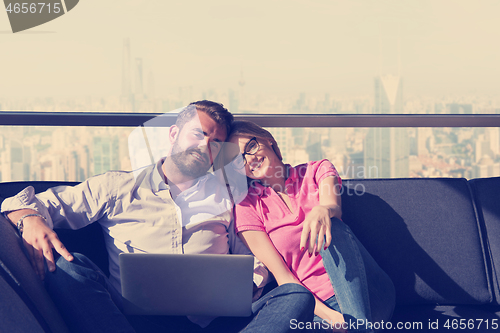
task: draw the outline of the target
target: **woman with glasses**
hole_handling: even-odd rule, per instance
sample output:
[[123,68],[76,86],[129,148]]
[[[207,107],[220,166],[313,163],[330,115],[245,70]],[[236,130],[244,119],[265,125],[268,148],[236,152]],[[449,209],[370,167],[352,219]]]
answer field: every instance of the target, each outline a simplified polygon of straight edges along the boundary
[[279,285],[290,282],[305,285],[316,297],[314,327],[339,332],[372,332],[374,327],[380,327],[381,321],[390,320],[395,300],[394,287],[388,276],[384,273],[346,225],[341,220],[341,180],[334,166],[327,159],[310,162],[293,167],[284,163],[276,141],[268,131],[249,121],[234,121],[228,141],[239,147],[249,185],[248,195],[235,206],[235,229],[239,236],[259,260],[265,264],[274,276]]

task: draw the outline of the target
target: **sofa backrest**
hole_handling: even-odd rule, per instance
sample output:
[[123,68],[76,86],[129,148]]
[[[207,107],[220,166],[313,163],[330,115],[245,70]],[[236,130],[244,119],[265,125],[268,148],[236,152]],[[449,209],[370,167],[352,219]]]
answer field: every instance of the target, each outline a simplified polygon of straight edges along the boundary
[[493,297],[490,288],[488,267],[481,233],[467,180],[463,179],[379,179],[347,180],[343,182],[342,204],[343,218],[374,258],[392,279],[395,285],[398,304],[486,304],[491,302]]
[[496,303],[500,305],[500,287],[499,283],[500,271],[500,177],[495,177],[489,178],[474,179],[469,181],[472,190],[474,194],[475,201],[478,212],[479,219],[484,224],[486,231],[486,235],[485,236],[491,258],[493,274],[492,273],[493,286],[496,298]]

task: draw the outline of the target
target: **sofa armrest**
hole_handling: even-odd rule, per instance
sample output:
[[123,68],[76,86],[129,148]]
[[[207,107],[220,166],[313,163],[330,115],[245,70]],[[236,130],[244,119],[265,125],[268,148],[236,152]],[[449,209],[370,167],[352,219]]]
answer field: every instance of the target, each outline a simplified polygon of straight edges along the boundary
[[[45,289],[41,281],[34,271],[22,248],[22,241],[13,225],[2,216],[0,214],[0,266],[2,281],[2,285],[7,294],[1,293],[0,299],[2,303],[0,308],[1,316],[9,316],[9,311],[12,311],[10,304],[21,311],[25,311],[24,315],[26,319],[25,323],[13,321],[13,323],[29,326],[16,327],[11,329],[3,326],[2,329],[13,332],[30,331],[30,328],[37,326],[33,320],[35,317],[41,328],[48,328],[55,333],[68,333],[67,327]],[[9,297],[18,294],[15,298]],[[16,319],[10,316],[11,320]]]

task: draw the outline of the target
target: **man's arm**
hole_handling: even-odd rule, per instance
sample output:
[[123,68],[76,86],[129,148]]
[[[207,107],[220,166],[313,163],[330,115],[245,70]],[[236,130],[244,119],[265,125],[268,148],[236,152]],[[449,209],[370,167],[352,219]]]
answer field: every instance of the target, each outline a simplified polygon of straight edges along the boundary
[[19,209],[21,210],[12,211],[6,214],[9,220],[17,227],[18,222],[22,219],[23,230],[22,235],[23,242],[28,254],[33,267],[37,275],[43,280],[44,276],[44,257],[47,262],[48,268],[51,272],[55,270],[55,263],[52,249],[54,249],[62,256],[69,261],[73,260],[73,256],[69,253],[54,231],[47,226],[44,218],[42,218],[38,212],[32,209]]
[[60,186],[51,188],[44,192],[35,195],[33,187],[29,186],[15,196],[4,200],[1,206],[1,210],[17,228],[18,221],[22,218],[23,230],[22,234],[23,242],[36,273],[42,278],[44,277],[44,261],[47,261],[48,270],[53,271],[55,266],[52,249],[54,249],[66,259],[71,260],[71,256],[52,229],[54,226],[75,229],[81,228],[99,219],[107,213],[111,196],[109,189],[119,188],[121,184],[115,184],[114,174],[104,174],[92,177],[76,186]]

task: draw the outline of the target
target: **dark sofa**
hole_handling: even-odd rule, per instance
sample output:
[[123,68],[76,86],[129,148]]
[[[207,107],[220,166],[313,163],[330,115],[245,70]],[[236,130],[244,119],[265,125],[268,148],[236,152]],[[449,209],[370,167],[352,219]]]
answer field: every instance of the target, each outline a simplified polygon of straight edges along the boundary
[[[345,180],[342,187],[343,218],[380,265],[392,277],[397,293],[397,305],[391,323],[374,323],[375,327],[385,328],[387,332],[399,331],[412,332],[439,332],[460,331],[483,332],[500,330],[500,288],[498,279],[500,263],[500,177],[468,180],[446,178],[432,179],[379,179]],[[4,332],[67,332],[66,326],[31,268],[21,249],[18,236],[14,227],[2,219],[0,223],[0,323]],[[67,230],[56,230],[69,250],[84,253],[107,272],[107,256],[99,223],[77,231]],[[38,192],[55,185],[75,183],[51,182],[21,182],[17,183],[0,183],[0,200],[15,194],[29,184]]]

